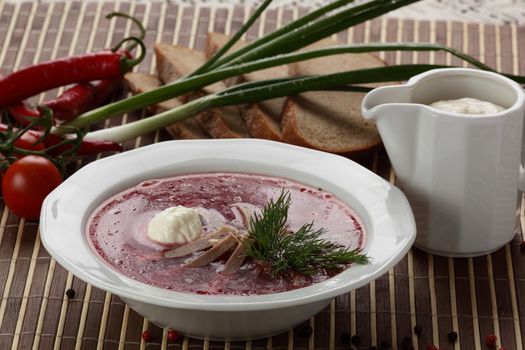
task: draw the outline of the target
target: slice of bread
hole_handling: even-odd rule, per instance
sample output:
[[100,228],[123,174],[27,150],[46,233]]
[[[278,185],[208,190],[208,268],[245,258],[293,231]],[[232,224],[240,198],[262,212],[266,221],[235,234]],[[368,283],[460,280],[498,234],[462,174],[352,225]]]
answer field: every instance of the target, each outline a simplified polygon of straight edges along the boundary
[[[166,129],[174,138],[187,139],[194,139],[209,138],[209,136],[199,125],[196,120],[190,118],[180,122],[171,125]],[[132,72],[125,75],[125,81],[133,94],[137,94],[150,91],[162,85],[162,83],[157,76],[143,73]],[[161,113],[168,110],[181,106],[182,102],[175,98],[148,107],[149,111],[154,114]]]
[[[283,141],[281,130],[281,114],[286,98],[279,98],[247,104],[241,107],[242,114],[251,135],[257,138],[268,139],[278,141]],[[283,65],[245,74],[241,77],[241,81],[251,81],[281,78],[288,76],[288,65]],[[230,37],[224,34],[218,33],[209,33],[208,36],[206,51],[208,58],[214,55],[220,48],[226,44]],[[246,45],[245,41],[239,41],[232,47],[236,49]],[[233,85],[240,81],[238,80],[229,80],[225,83]]]
[[[380,145],[381,141],[378,131],[374,123],[363,119],[360,112],[361,102],[364,94],[358,93],[321,91],[317,92],[310,92],[287,98],[281,124],[284,140],[290,143],[350,157],[357,158],[372,151]],[[373,54],[343,54],[294,63],[290,65],[290,74],[295,75],[305,75],[326,74],[381,66],[385,63]],[[341,44],[331,39],[325,39],[311,45],[303,50],[337,45]]]
[[[164,83],[168,83],[190,74],[199,67],[206,62],[205,54],[188,48],[180,46],[162,43],[155,44],[155,50],[157,61],[157,68],[159,77]],[[242,117],[238,106],[230,106],[221,108],[213,108],[196,116],[197,120],[204,130],[215,138],[232,138],[249,137],[251,136]],[[221,81],[202,88],[202,93],[207,94],[215,93],[223,90],[227,87]],[[194,93],[185,98],[191,99],[199,95],[199,93]]]
[[351,94],[343,92],[322,91],[320,92],[308,92],[288,99],[283,110],[283,132],[286,142],[328,152],[356,158],[370,151],[379,145],[381,141],[376,127],[372,122],[359,118],[360,108],[362,97],[357,94]]

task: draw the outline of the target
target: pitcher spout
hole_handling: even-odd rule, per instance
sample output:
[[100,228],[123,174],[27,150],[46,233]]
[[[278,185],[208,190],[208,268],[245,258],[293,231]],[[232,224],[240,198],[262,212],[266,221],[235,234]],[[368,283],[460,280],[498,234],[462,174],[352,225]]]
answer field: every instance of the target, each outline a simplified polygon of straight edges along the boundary
[[411,103],[410,89],[404,85],[397,86],[388,86],[376,88],[367,94],[364,99],[362,105],[362,113],[365,119],[375,119],[380,116],[385,109],[387,110],[391,108],[391,104],[400,104]]
[[390,86],[377,88],[367,94],[363,101],[362,108],[362,113],[364,118],[374,120],[379,131],[380,135],[393,167],[397,174],[402,176],[413,171],[417,156],[418,142],[421,142],[421,127],[425,122],[424,105],[411,102],[411,89],[407,86],[401,85],[399,86]]

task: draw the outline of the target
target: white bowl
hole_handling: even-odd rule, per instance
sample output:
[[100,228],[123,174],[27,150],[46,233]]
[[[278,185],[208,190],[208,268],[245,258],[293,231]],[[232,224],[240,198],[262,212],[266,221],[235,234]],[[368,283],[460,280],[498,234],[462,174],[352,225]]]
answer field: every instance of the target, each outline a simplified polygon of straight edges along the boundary
[[[99,160],[85,166],[70,177],[47,197],[42,208],[40,226],[42,242],[48,251],[62,266],[87,283],[120,296],[131,308],[158,325],[171,328],[192,337],[220,340],[238,340],[268,336],[285,330],[307,319],[321,310],[335,297],[367,284],[392,268],[407,252],[414,241],[416,232],[414,220],[409,204],[401,191],[365,168],[345,158],[321,152],[275,142],[251,139],[237,140],[202,140],[162,142]],[[221,172],[241,172],[284,177],[331,192],[350,206],[363,221],[366,233],[365,253],[373,259],[366,265],[353,265],[341,273],[323,282],[291,291],[266,295],[244,296],[214,296],[181,293],[162,289],[137,282],[120,274],[108,266],[89,246],[85,231],[87,219],[91,212],[107,198],[144,180],[181,174],[216,171]]]

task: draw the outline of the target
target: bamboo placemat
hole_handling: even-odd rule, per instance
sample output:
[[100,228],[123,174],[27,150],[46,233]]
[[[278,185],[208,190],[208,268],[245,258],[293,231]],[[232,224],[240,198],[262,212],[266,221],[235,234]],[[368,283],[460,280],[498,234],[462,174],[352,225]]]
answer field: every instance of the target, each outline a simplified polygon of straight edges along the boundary
[[[508,349],[522,349],[525,330],[525,256],[520,253],[521,229],[510,244],[488,256],[471,259],[450,259],[432,256],[414,249],[393,269],[373,283],[333,300],[328,308],[296,328],[268,339],[230,343],[210,342],[181,337],[178,341],[168,343],[166,331],[144,320],[114,295],[91,287],[67,272],[47,254],[39,239],[37,222],[20,220],[0,203],[0,349],[293,349],[348,349],[348,335],[359,335],[362,350],[371,347],[401,349],[401,344],[407,336],[416,349],[424,349],[431,344],[447,349],[485,349],[485,336],[491,334],[498,336],[498,344]],[[123,20],[108,22],[103,15],[113,10],[128,12],[141,19],[147,28],[146,43],[149,49],[155,41],[173,42],[203,50],[207,31],[232,32],[238,29],[249,13],[248,9],[237,7],[208,8],[161,3],[96,2],[4,3],[0,1],[0,69],[4,74],[36,62],[106,48],[130,32],[131,25]],[[382,41],[430,41],[446,44],[478,57],[496,69],[515,74],[525,74],[525,27],[484,25],[473,23],[447,22],[421,22],[405,20],[377,19],[339,34],[338,39],[347,42]],[[278,8],[265,13],[248,34],[248,38],[256,37],[302,14],[306,10]],[[430,62],[460,65],[461,61],[441,53],[392,53],[381,55],[389,63]],[[365,165],[392,182],[394,177],[385,154],[380,152]],[[170,138],[165,132],[158,132],[126,143],[128,149]],[[107,123],[113,125],[142,117],[144,113],[132,113]],[[138,69],[147,72],[155,70],[151,52]],[[141,333],[148,328],[154,338],[147,344],[141,340]],[[448,341],[447,334],[455,330],[460,336],[454,345]],[[63,292],[72,287],[77,294],[69,301]],[[412,329],[417,325],[421,327],[421,335],[417,336]],[[85,159],[75,165],[80,167],[93,159]],[[308,337],[305,326],[312,326],[313,332]],[[523,225],[525,219],[523,212],[520,217]]]

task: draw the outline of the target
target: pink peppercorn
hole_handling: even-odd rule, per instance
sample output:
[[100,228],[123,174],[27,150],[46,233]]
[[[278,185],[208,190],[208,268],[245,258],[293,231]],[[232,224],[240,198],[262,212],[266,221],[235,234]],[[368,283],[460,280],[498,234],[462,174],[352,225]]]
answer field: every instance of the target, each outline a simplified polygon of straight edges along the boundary
[[489,335],[485,337],[486,346],[489,347],[495,347],[496,345],[497,340],[497,336],[493,335]]
[[178,340],[178,336],[179,337],[177,332],[173,330],[169,330],[167,334],[167,340],[170,342],[175,342]]
[[152,340],[152,336],[150,331],[147,330],[142,333],[142,338],[144,342],[150,342]]

